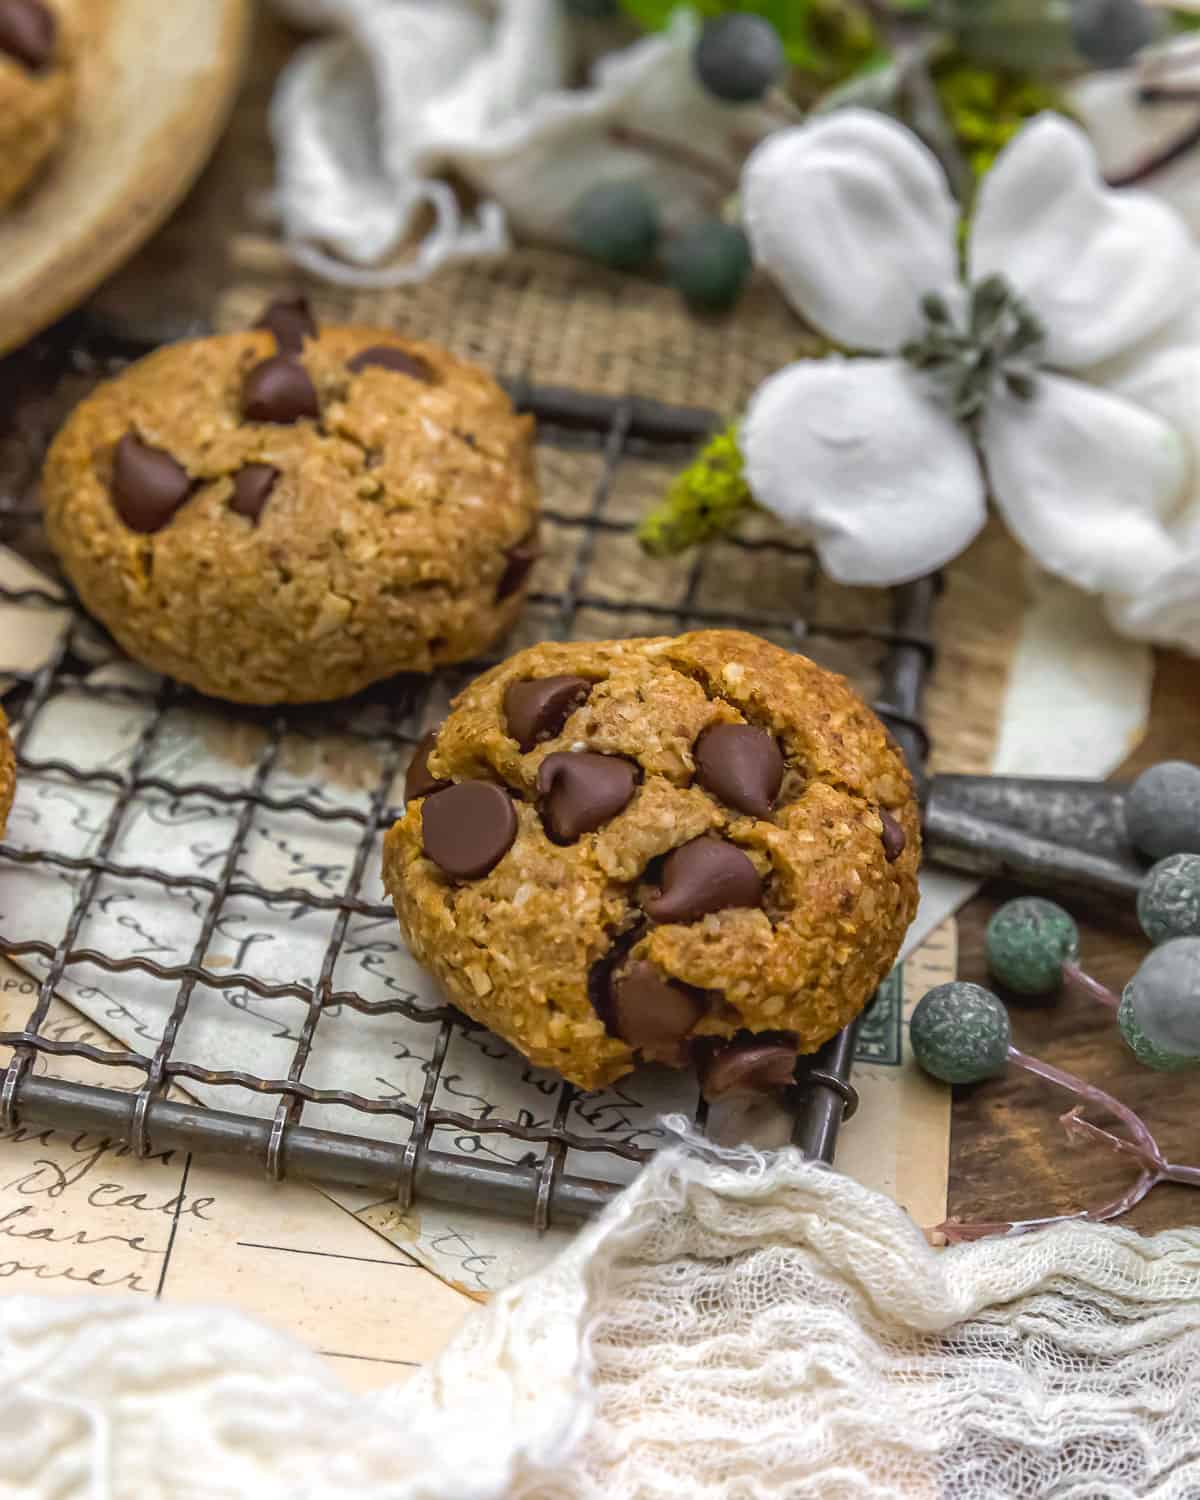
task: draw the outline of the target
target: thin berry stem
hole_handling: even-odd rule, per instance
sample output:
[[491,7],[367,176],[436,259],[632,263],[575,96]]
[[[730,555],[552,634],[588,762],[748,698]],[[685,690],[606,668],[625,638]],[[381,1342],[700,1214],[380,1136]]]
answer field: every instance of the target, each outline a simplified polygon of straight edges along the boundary
[[1200,89],[1193,86],[1183,87],[1168,85],[1146,84],[1139,88],[1136,98],[1140,104],[1149,105],[1164,103],[1200,103]]
[[1131,1109],[1106,1091],[1052,1065],[1010,1046],[1008,1052],[1009,1060],[1029,1072],[1106,1111],[1126,1125],[1135,1142],[1149,1155],[1161,1159],[1155,1139],[1140,1117]]
[[1062,1118],[1069,1134],[1083,1134],[1094,1140],[1102,1142],[1117,1153],[1132,1157],[1140,1163],[1144,1172],[1154,1176],[1156,1181],[1170,1181],[1183,1185],[1200,1186],[1200,1167],[1183,1166],[1165,1161],[1156,1142],[1153,1155],[1148,1156],[1135,1144],[1114,1135],[1084,1118],[1075,1110]]
[[629,126],[615,125],[609,128],[609,137],[615,144],[623,145],[670,162],[706,179],[725,196],[737,190],[739,172],[724,162],[690,147]]
[[1121,188],[1138,185],[1192,152],[1200,145],[1200,116],[1195,122],[1158,150],[1150,153],[1127,170],[1106,177],[1107,185],[1113,188]]
[[1144,1199],[1159,1182],[1170,1181],[1200,1188],[1200,1167],[1179,1166],[1165,1161],[1158,1143],[1138,1114],[1106,1091],[1010,1046],[1008,1053],[1010,1062],[1099,1108],[1124,1123],[1133,1139],[1119,1137],[1083,1117],[1081,1104],[1060,1118],[1069,1140],[1086,1138],[1136,1162],[1139,1168],[1137,1179],[1119,1196],[1103,1204],[1072,1213],[1022,1221],[967,1222],[945,1221],[930,1232],[954,1244],[996,1236],[1015,1236],[1060,1223],[1075,1222],[1106,1222],[1123,1216]]
[[1115,1011],[1119,1008],[1120,1002],[1119,997],[1105,985],[1085,972],[1073,961],[1065,961],[1062,966],[1063,975],[1067,983],[1084,992],[1095,1001]]

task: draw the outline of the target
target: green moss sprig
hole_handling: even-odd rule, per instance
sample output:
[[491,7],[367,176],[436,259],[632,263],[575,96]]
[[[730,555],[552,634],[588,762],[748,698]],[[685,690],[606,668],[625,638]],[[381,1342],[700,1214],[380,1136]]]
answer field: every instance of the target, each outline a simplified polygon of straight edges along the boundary
[[730,531],[756,505],[744,475],[743,458],[737,439],[737,427],[735,423],[709,441],[692,463],[673,480],[662,500],[645,516],[637,531],[638,542],[650,556],[661,558],[675,555]]

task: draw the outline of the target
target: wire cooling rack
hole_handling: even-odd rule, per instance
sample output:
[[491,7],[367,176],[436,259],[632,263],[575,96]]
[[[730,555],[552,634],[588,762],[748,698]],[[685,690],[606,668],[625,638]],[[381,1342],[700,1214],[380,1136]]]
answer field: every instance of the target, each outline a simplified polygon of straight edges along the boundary
[[[0,1084],[0,1125],[43,1124],[122,1139],[140,1154],[176,1148],[241,1156],[278,1180],[286,1173],[394,1192],[403,1207],[418,1197],[532,1218],[535,1226],[579,1220],[600,1209],[615,1191],[611,1172],[588,1174],[588,1162],[644,1160],[646,1147],[589,1128],[575,1089],[558,1082],[544,1121],[507,1117],[485,1103],[470,1114],[448,1107],[440,1090],[453,1038],[480,1029],[446,1006],[420,1007],[402,996],[373,1001],[334,984],[352,918],[391,920],[391,908],[363,897],[379,835],[394,821],[397,778],[428,721],[434,692],[453,690],[487,662],[442,674],[443,682],[400,678],[334,710],[273,713],[213,704],[168,681],[145,688],[96,677],[91,668],[96,629],[75,606],[49,661],[38,671],[4,673],[20,776],[107,794],[106,810],[83,853],[0,844],[0,863],[40,867],[71,882],[73,899],[64,927],[19,940],[0,929],[0,951],[37,975],[37,995],[23,1028],[0,1033],[12,1053]],[[509,381],[515,403],[537,416],[547,544],[518,640],[666,633],[704,626],[741,627],[794,646],[856,677],[919,770],[928,748],[919,703],[932,654],[928,632],[935,583],[926,579],[888,594],[834,589],[821,575],[811,552],[763,529],[647,574],[632,534],[636,518],[717,421],[713,413],[636,399],[615,400]],[[399,1014],[436,1034],[420,1086],[410,1098],[371,1097],[305,1080],[322,1019],[336,1006],[366,1018]],[[274,1077],[198,1063],[181,1054],[181,1035],[199,989],[303,1009],[286,1073]],[[266,982],[243,966],[218,971],[206,959],[223,912],[236,900],[327,921],[324,951],[315,982]],[[162,1025],[140,1048],[78,1040],[46,1025],[55,992],[83,975],[107,982],[141,974],[172,987]],[[241,873],[241,859],[254,821],[276,816],[353,829],[353,851],[340,892],[264,886]],[[232,837],[212,872],[127,863],[118,856],[121,829],[136,801],[224,807],[233,819]],[[192,951],[182,964],[80,945],[103,888],[143,902],[155,890],[188,894],[201,918]],[[237,787],[155,774],[153,756],[169,720],[182,709],[254,726],[262,741],[250,775]],[[378,773],[368,796],[354,804],[282,794],[275,787],[281,744],[292,733],[326,733],[330,728],[370,747]],[[31,752],[39,725],[66,693],[93,702],[141,702],[147,716],[119,770]],[[812,1058],[792,1091],[796,1141],[810,1156],[831,1161],[839,1125],[852,1106],[853,1027]],[[46,565],[31,488],[46,440],[62,412],[40,395],[41,424],[9,430],[0,502],[0,539]],[[35,379],[72,400],[138,350],[80,353],[78,342],[61,357],[34,346]],[[132,1069],[139,1082],[132,1090],[75,1082],[54,1072],[68,1057],[113,1070]],[[180,1101],[189,1085],[276,1102],[271,1115]],[[349,1110],[362,1129],[336,1132],[304,1123],[304,1110],[324,1104]],[[446,1148],[447,1142],[499,1138],[531,1147],[526,1160]],[[0,590],[0,604],[42,612],[63,600],[40,589]],[[365,1125],[385,1114],[405,1122],[406,1140],[373,1139]]]

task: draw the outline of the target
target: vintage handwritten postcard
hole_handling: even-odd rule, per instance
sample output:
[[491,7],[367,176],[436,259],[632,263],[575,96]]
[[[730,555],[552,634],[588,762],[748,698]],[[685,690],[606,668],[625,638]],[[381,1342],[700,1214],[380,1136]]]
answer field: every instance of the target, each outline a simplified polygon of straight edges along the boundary
[[[230,1305],[275,1324],[320,1351],[344,1382],[363,1389],[400,1381],[439,1351],[474,1305],[434,1276],[411,1254],[384,1241],[321,1193],[304,1183],[270,1183],[241,1169],[165,1150],[140,1161],[121,1143],[66,1129],[21,1124],[0,1133],[0,1294],[123,1294]],[[0,1030],[19,1029],[32,999],[33,981],[0,959]],[[63,1003],[55,1001],[45,1034],[106,1045],[111,1040]],[[55,1072],[79,1082],[112,1084],[105,1070],[80,1059],[59,1059]]]

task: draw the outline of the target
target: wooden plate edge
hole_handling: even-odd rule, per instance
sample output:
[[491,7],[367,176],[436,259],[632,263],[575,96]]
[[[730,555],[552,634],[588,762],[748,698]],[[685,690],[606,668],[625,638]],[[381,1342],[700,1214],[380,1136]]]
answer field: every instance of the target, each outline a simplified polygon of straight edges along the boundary
[[193,116],[196,128],[184,133],[176,151],[151,151],[148,171],[132,180],[103,217],[96,222],[86,244],[74,243],[60,257],[50,260],[17,296],[0,303],[0,354],[9,353],[76,307],[160,228],[200,176],[231,114],[245,62],[250,26],[249,0],[223,0],[225,11],[222,44],[216,66],[198,94],[191,96],[163,130],[177,131],[180,120]]

